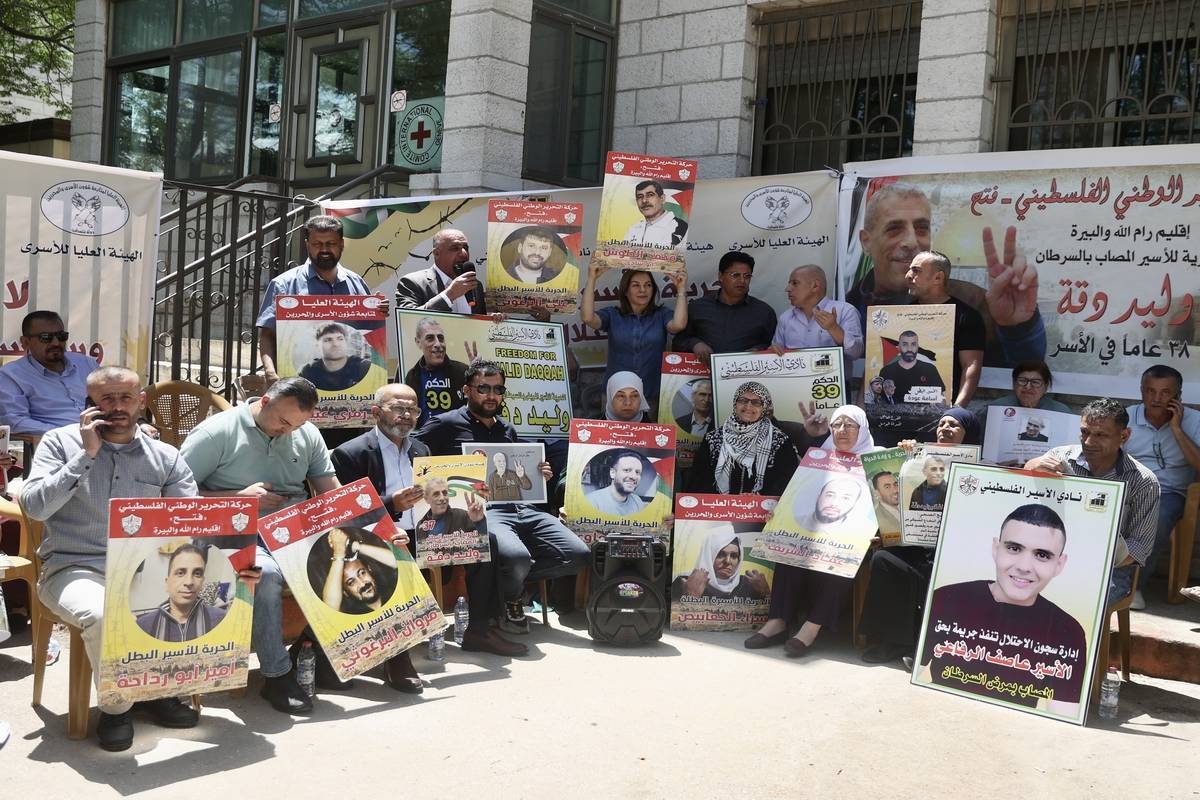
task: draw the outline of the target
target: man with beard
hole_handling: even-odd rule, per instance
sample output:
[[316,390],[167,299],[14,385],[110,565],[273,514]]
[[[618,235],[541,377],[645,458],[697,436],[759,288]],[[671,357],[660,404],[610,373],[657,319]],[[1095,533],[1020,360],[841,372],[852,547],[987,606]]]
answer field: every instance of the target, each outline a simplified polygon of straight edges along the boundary
[[670,248],[677,247],[686,237],[689,224],[665,209],[665,190],[660,182],[652,180],[644,180],[635,185],[635,202],[644,219],[630,226],[623,240],[628,244],[639,246],[657,246]]
[[610,484],[606,486],[588,493],[586,500],[602,514],[613,516],[628,516],[636,514],[644,510],[647,504],[636,492],[643,472],[643,464],[641,456],[633,450],[623,449],[618,451],[612,459],[609,471]]
[[889,471],[883,471],[873,476],[871,480],[877,498],[875,504],[880,532],[898,534],[901,528],[900,519],[900,510],[898,506],[900,496],[897,476]]
[[476,271],[471,263],[469,242],[465,234],[457,229],[443,229],[434,235],[431,255],[434,266],[400,277],[396,290],[396,301],[399,308],[467,314],[487,314],[484,296]]
[[712,424],[712,414],[713,396],[711,380],[703,379],[692,382],[692,411],[675,419],[676,426],[684,432],[694,436],[702,437],[709,431]]
[[947,491],[945,480],[947,465],[943,459],[931,455],[925,458],[922,467],[922,474],[925,480],[913,490],[910,496],[910,510],[917,511],[940,511],[944,507]]
[[[885,397],[889,396],[887,389],[887,381],[892,381],[897,402],[915,402],[909,399],[909,392],[914,387],[937,387],[942,391],[941,398],[945,397],[945,384],[936,367],[931,362],[919,360],[918,356],[920,348],[918,334],[910,329],[900,333],[898,340],[899,355],[880,370],[880,376],[884,378]],[[919,402],[929,402],[927,399]]]
[[826,482],[819,493],[811,513],[797,520],[802,529],[815,533],[837,530],[854,509],[862,492],[862,487],[858,481],[847,477],[835,477]]
[[915,256],[906,274],[906,279],[917,304],[951,304],[954,308],[954,329],[952,370],[953,404],[965,408],[973,397],[982,373],[986,336],[982,317],[975,309],[950,295],[947,290],[952,263],[944,254],[933,251],[923,251]]
[[299,372],[300,376],[310,381],[318,390],[341,391],[350,388],[365,379],[373,366],[370,360],[354,355],[350,355],[347,350],[347,329],[337,322],[318,326],[315,332],[315,336],[321,351],[321,357],[305,365]]
[[184,544],[170,554],[165,581],[167,600],[158,608],[138,615],[137,624],[143,631],[161,641],[174,642],[189,641],[205,634],[216,626],[225,616],[225,610],[206,605],[199,595],[205,582],[207,561],[207,550],[192,544]]
[[97,368],[96,360],[87,355],[66,350],[69,335],[60,316],[52,311],[38,310],[29,313],[22,319],[20,343],[25,356],[0,367],[0,424],[9,425],[13,435],[23,434],[42,435],[53,428],[77,423],[87,396],[86,381],[89,374]]
[[473,492],[466,496],[466,510],[450,506],[448,482],[443,478],[438,477],[426,480],[422,487],[424,498],[429,507],[427,514],[417,522],[416,529],[418,545],[422,539],[444,535],[465,532],[473,532],[480,537],[480,550],[487,532],[483,502]]
[[413,389],[418,399],[421,415],[416,424],[417,428],[434,415],[460,407],[463,403],[462,392],[467,365],[448,357],[446,337],[442,327],[435,319],[425,318],[417,324],[415,340],[423,355],[405,375],[404,383]]
[[513,279],[526,284],[538,284],[547,282],[557,277],[558,272],[548,265],[559,237],[551,230],[538,226],[524,229],[516,247],[517,259],[503,267]]
[[378,538],[362,529],[334,528],[321,540],[315,544],[309,555],[309,576],[313,589],[331,609],[348,614],[364,614],[380,610],[396,589],[396,557]]

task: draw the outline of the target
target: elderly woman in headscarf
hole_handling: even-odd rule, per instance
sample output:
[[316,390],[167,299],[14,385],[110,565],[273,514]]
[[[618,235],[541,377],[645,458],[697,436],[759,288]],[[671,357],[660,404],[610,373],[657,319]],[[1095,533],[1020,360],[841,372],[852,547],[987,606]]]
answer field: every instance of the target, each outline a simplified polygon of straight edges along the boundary
[[690,493],[781,495],[799,465],[800,455],[788,435],[775,424],[773,417],[774,408],[769,390],[759,382],[749,381],[740,385],[734,394],[734,409],[719,427],[708,432],[697,451],[686,482]]
[[[853,591],[853,579],[779,563],[774,572],[767,623],[743,643],[747,649],[759,649],[783,643],[786,656],[796,659],[809,653],[816,638],[824,626],[836,627]],[[875,446],[864,411],[856,406],[841,406],[830,417],[830,433],[822,448],[842,454],[857,456],[880,448]],[[818,500],[819,505],[829,493],[829,506],[837,516],[830,524],[841,524],[864,499],[869,503],[869,493],[863,481],[846,474],[843,478],[833,478],[826,483]],[[795,635],[788,637],[791,629],[796,629]]]
[[634,422],[647,422],[646,413],[651,408],[644,394],[643,380],[637,375],[628,371],[619,371],[610,377],[606,385],[606,401],[603,418],[611,421]]
[[743,558],[743,551],[740,539],[731,525],[726,524],[706,538],[691,574],[677,576],[671,584],[671,595],[676,600],[684,596],[697,598],[702,597],[753,599],[757,600],[767,597],[768,585],[765,575],[761,571],[752,569],[739,576],[738,572]]
[[[868,663],[884,663],[914,654],[933,565],[934,549],[910,545],[899,545],[876,550],[871,554],[870,571],[871,576],[859,621],[859,631],[868,641],[861,658]],[[980,444],[980,425],[978,417],[970,410],[958,407],[952,407],[945,410],[934,426],[934,439],[938,445]],[[911,451],[917,445],[913,439],[899,443]]]

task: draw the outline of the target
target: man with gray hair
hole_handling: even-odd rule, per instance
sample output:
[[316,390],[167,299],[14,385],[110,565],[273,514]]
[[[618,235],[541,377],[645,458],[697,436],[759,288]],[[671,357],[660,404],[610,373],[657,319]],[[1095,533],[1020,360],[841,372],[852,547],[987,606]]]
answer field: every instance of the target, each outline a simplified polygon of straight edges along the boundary
[[1043,418],[1036,416],[1030,416],[1025,419],[1025,430],[1018,434],[1018,441],[1043,442],[1049,442],[1048,436],[1041,432],[1046,428],[1046,423]]
[[[405,374],[404,381],[416,394],[421,412],[416,428],[425,423],[431,416],[455,409],[463,404],[462,389],[468,364],[452,359],[447,352],[449,347],[443,327],[435,318],[424,318],[418,322],[414,341],[423,355]],[[465,346],[468,358],[472,357],[472,345],[468,341]]]
[[841,346],[847,369],[845,375],[849,375],[849,363],[864,354],[864,340],[861,320],[857,310],[848,303],[831,299],[828,295],[827,277],[823,268],[813,263],[797,267],[791,272],[786,291],[791,307],[780,315],[770,348],[779,354],[788,349]]
[[487,314],[482,287],[470,259],[470,246],[466,235],[458,229],[442,229],[434,235],[431,256],[434,266],[400,277],[396,290],[396,303],[398,308],[470,314]]

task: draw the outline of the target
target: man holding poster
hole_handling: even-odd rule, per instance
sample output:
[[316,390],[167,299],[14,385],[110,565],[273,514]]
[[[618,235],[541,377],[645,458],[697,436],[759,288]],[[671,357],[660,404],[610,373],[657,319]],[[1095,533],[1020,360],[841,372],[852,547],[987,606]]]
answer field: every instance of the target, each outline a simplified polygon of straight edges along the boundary
[[924,251],[916,255],[905,276],[917,304],[928,305],[952,304],[954,309],[953,405],[966,407],[974,396],[982,371],[986,335],[980,313],[965,303],[950,296],[947,290],[952,262],[944,255],[934,251]]

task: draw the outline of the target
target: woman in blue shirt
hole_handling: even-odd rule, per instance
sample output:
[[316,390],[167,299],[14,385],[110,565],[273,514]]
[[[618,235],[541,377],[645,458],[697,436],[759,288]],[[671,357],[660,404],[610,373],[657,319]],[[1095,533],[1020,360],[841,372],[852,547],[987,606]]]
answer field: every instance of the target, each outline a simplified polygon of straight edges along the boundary
[[596,283],[599,276],[607,267],[593,262],[590,267],[580,312],[582,321],[594,330],[604,330],[608,335],[608,351],[605,382],[619,371],[629,371],[643,378],[647,398],[653,400],[658,398],[661,374],[661,357],[666,348],[668,334],[674,335],[686,327],[688,319],[684,288],[687,283],[687,272],[683,271],[668,276],[675,287],[677,301],[673,311],[657,303],[658,289],[652,273],[641,270],[625,270],[618,285],[619,306],[604,308],[597,312],[594,307]]

